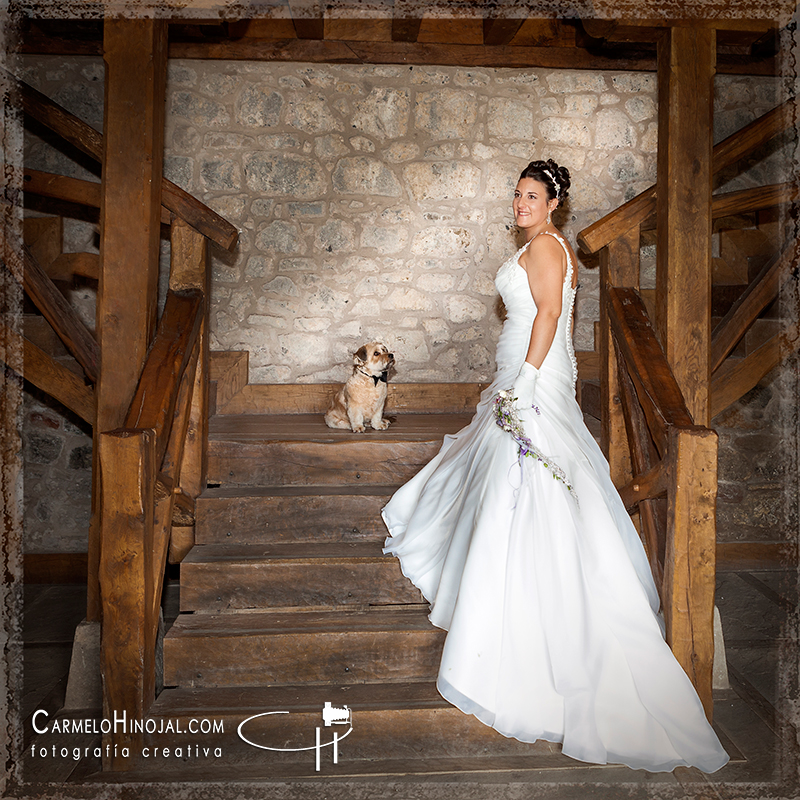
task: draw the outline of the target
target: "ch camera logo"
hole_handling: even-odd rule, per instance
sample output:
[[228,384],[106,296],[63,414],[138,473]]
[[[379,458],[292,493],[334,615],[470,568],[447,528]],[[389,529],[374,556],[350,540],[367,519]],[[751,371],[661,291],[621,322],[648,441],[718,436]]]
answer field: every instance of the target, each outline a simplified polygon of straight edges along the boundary
[[260,749],[277,752],[290,752],[315,751],[315,770],[320,772],[321,752],[322,748],[332,747],[332,764],[338,764],[338,743],[353,731],[352,718],[352,711],[346,704],[341,708],[332,706],[331,702],[326,701],[322,710],[322,716],[324,727],[329,728],[334,725],[348,725],[347,729],[341,736],[337,730],[332,731],[332,737],[330,741],[322,742],[321,727],[316,727],[315,744],[301,747],[277,747],[261,744],[251,740],[243,732],[244,726],[256,719],[273,715],[289,715],[289,711],[268,711],[253,715],[241,722],[237,729],[238,736],[247,744]]

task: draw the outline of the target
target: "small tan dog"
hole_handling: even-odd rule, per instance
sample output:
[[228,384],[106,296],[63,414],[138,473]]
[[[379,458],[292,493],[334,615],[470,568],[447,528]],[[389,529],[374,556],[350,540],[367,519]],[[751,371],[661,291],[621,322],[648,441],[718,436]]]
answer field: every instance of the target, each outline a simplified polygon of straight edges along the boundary
[[335,397],[332,405],[325,415],[325,422],[329,427],[349,429],[355,432],[365,432],[365,420],[376,430],[385,430],[390,424],[382,416],[387,393],[387,376],[389,368],[394,364],[394,357],[382,343],[372,342],[361,347],[353,356],[353,370],[351,375]]

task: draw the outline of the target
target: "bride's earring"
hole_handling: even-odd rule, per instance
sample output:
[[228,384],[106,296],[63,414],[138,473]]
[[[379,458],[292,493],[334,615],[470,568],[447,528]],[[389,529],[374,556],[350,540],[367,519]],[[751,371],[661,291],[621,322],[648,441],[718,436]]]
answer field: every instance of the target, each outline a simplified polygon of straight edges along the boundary
[[548,214],[546,220],[547,225],[551,224],[551,212],[548,208]]

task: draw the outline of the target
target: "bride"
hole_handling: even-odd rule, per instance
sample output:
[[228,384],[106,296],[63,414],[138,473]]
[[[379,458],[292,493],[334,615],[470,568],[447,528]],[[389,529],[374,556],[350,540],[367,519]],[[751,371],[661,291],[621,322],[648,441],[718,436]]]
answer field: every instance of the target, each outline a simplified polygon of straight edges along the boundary
[[690,681],[665,643],[657,593],[641,541],[610,479],[608,465],[585,425],[575,395],[577,365],[572,344],[572,310],[576,289],[575,254],[551,222],[551,214],[566,196],[570,183],[568,171],[551,160],[531,162],[521,175],[513,198],[513,213],[527,243],[500,267],[495,281],[508,313],[497,347],[495,379],[482,395],[471,424],[445,439],[439,454],[393,496],[382,512],[389,534],[383,551],[399,557],[403,572],[430,602],[430,622],[448,631],[436,684],[445,699],[503,734],[529,743],[539,739],[562,743],[562,753],[587,763],[619,763],[652,771],[669,771],[685,764],[713,773],[728,761]]

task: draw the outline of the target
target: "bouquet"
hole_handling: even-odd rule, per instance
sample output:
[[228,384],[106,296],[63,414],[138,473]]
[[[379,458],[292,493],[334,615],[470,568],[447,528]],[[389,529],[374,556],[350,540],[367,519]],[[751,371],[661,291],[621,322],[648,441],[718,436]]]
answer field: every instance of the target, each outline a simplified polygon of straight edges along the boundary
[[[500,428],[510,434],[518,445],[518,457],[521,468],[525,456],[530,456],[542,463],[555,479],[562,482],[578,504],[577,494],[567,478],[566,474],[553,460],[540,452],[526,435],[521,421],[514,404],[516,399],[510,390],[500,390],[493,402],[495,421]],[[532,407],[538,415],[542,414],[537,406]]]

